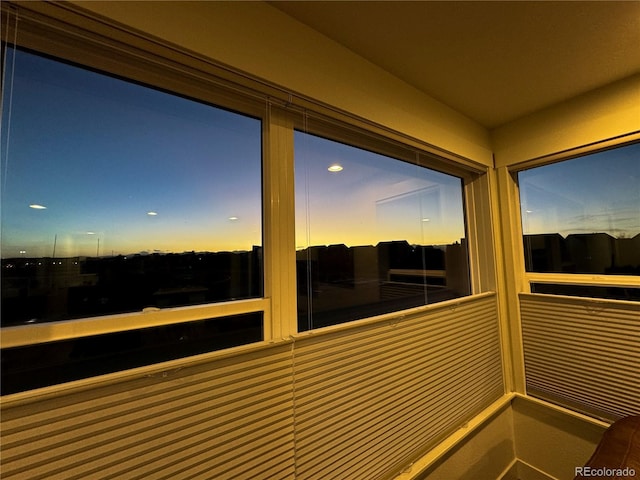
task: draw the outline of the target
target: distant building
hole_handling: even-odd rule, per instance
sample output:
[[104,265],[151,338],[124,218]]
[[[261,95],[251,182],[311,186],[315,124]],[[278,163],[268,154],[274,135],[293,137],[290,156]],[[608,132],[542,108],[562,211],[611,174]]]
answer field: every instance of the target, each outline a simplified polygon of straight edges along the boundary
[[575,273],[604,273],[610,270],[615,264],[614,257],[615,245],[616,239],[610,235],[605,233],[594,233],[590,234],[574,234],[568,235],[565,241],[568,252],[572,262],[575,266]]
[[571,271],[571,267],[566,260],[567,256],[563,237],[557,232],[552,234],[537,234],[524,236],[524,252],[527,271],[538,272],[566,272]]
[[640,234],[638,234],[631,238],[620,238],[616,239],[614,253],[615,262],[614,269],[615,270],[609,273],[632,274],[640,274]]
[[640,234],[630,238],[616,238],[606,233],[571,234],[564,238],[559,233],[524,235],[524,249],[527,271],[533,272],[560,273],[631,274],[640,274]]

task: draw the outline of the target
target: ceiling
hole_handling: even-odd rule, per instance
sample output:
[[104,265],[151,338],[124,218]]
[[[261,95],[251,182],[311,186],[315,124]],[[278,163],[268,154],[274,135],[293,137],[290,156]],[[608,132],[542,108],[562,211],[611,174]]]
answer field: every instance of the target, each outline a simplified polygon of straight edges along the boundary
[[275,1],[270,4],[370,61],[411,85],[446,104],[488,128],[494,128],[538,110],[636,74],[640,72],[640,0],[627,1],[508,1]]

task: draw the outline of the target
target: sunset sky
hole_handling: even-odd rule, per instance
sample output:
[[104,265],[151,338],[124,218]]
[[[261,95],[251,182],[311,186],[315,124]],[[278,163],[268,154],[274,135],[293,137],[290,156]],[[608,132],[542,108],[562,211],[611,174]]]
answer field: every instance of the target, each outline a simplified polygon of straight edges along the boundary
[[[162,252],[246,250],[262,243],[261,206],[261,121],[20,51],[16,56],[12,95],[4,98],[2,168],[2,257],[84,256]],[[460,179],[309,135],[295,134],[296,172],[297,247],[342,243],[349,245],[370,245],[389,240],[406,240],[411,243],[438,244],[457,242],[464,236]],[[344,169],[340,172],[328,172],[327,167],[339,161]]]
[[[20,51],[15,58],[15,69],[9,68],[3,104],[1,165],[2,185],[2,257],[85,256],[163,252],[244,250],[262,244],[261,125],[259,120]],[[465,236],[461,182],[458,178],[296,131],[295,137],[296,213],[296,248],[341,243],[348,245],[374,245],[380,241],[405,240],[412,244],[437,245],[458,242]],[[616,236],[632,236],[640,233],[640,144],[519,173],[524,233],[579,233],[606,232]],[[330,166],[338,164],[342,171],[329,171]],[[13,65],[13,55],[7,55],[7,65]]]
[[196,102],[25,53],[20,51],[16,59],[13,95],[3,100],[2,175],[2,256],[51,256],[55,246],[55,256],[101,255],[155,252],[212,251],[246,249],[262,243],[261,207],[261,124],[259,120],[231,113]]
[[[374,245],[381,241],[406,240],[411,244],[440,245],[458,242],[465,236],[461,179],[456,177],[297,131],[295,137],[296,167],[296,244],[298,248],[311,245],[324,245],[344,243],[348,245]],[[327,170],[332,165],[340,165],[343,169],[337,173]]]
[[520,172],[519,177],[523,230],[525,234],[559,233],[565,237],[570,234],[597,233],[607,233],[615,237],[631,237],[640,234],[640,143],[634,144]]

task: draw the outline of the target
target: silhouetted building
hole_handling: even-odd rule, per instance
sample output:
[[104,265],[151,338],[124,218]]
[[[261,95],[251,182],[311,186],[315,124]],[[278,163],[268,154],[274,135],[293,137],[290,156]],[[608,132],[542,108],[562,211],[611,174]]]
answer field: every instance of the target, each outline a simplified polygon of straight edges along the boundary
[[609,273],[628,274],[640,274],[640,234],[638,234],[631,238],[619,238],[615,240],[614,257],[615,261],[614,266]]
[[611,269],[614,264],[614,249],[615,238],[608,234],[604,233],[595,233],[591,234],[574,234],[568,235],[565,241],[572,262],[575,266],[575,273],[603,273]]
[[527,267],[527,271],[538,272],[557,272],[570,271],[570,267],[565,260],[567,256],[564,243],[564,238],[558,233],[551,234],[524,235],[524,246],[525,260]]

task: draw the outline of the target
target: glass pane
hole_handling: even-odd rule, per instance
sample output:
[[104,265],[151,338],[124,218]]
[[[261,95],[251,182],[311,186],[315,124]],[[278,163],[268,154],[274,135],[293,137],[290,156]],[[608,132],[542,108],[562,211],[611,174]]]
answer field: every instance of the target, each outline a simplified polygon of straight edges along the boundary
[[422,167],[301,132],[295,132],[296,202],[296,228],[299,331],[306,330],[468,295],[470,291],[463,207],[463,188],[461,179]]
[[8,49],[7,65],[16,67],[8,72],[2,114],[2,326],[52,321],[162,307],[197,304],[262,296],[261,121],[20,50]]
[[556,284],[536,283],[531,282],[530,287],[532,293],[583,297],[600,298],[640,302],[640,288],[616,287],[605,287],[586,285]]
[[39,344],[3,349],[1,362],[2,374],[1,388],[4,395],[157,363],[158,363],[263,340],[263,312],[255,313],[154,327]]
[[626,146],[520,172],[518,178],[520,189],[521,212],[524,241],[526,271],[531,272],[585,273],[640,275],[640,143]]

